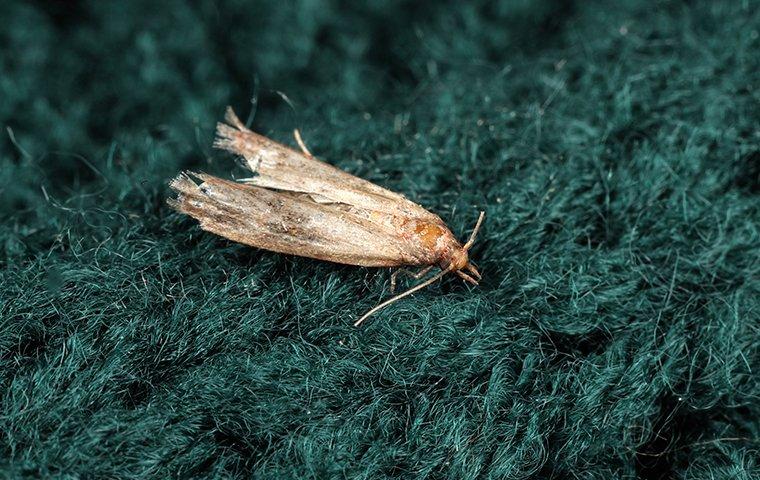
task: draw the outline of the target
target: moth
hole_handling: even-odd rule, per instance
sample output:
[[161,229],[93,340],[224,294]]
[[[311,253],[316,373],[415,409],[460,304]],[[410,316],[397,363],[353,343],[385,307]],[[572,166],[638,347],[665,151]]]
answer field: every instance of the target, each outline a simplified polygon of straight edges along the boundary
[[[202,229],[240,243],[262,249],[344,264],[369,267],[422,267],[421,271],[412,275],[419,280],[436,265],[442,270],[430,278],[374,307],[353,324],[357,327],[368,317],[386,306],[428,286],[449,273],[454,273],[475,286],[482,277],[467,255],[485,218],[482,211],[468,241],[461,245],[440,217],[398,194],[343,171],[314,157],[305,146],[297,129],[294,133],[301,152],[295,150],[248,130],[229,106],[225,116],[226,123],[217,123],[215,147],[230,152],[242,158],[254,176],[236,181],[226,180],[203,173],[183,172],[169,183],[178,196],[167,201],[171,207],[196,219]],[[393,290],[397,274],[408,270],[398,270],[390,277]]]

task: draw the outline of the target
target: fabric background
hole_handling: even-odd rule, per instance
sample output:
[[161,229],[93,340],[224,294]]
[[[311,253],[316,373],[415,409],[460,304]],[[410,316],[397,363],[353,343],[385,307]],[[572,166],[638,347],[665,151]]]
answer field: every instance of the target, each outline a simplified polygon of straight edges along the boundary
[[[756,1],[349,1],[105,0],[58,2],[5,0],[0,3],[0,390],[0,469],[10,478],[232,478],[577,479],[760,478],[760,341],[760,93],[760,9]],[[231,157],[211,149],[214,126],[229,103],[260,132],[292,145],[291,129],[300,128],[311,151],[339,167],[399,192],[440,215],[460,238],[466,238],[481,208],[488,216],[472,255],[485,277],[476,289],[453,277],[387,309],[356,330],[350,322],[388,295],[390,270],[342,266],[251,249],[211,235],[166,207],[167,181],[184,168],[230,177],[246,174]]]

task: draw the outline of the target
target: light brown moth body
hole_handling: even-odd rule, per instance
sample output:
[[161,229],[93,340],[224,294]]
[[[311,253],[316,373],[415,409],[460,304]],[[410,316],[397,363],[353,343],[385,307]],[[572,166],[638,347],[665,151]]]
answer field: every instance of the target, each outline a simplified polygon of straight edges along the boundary
[[229,124],[218,123],[214,146],[240,156],[255,175],[240,182],[221,179],[207,174],[183,172],[169,184],[178,194],[177,198],[168,200],[171,207],[198,220],[202,229],[240,243],[267,250],[357,266],[376,267],[420,266],[425,268],[414,276],[418,278],[435,266],[442,268],[435,276],[375,307],[355,322],[356,326],[378,310],[429,285],[451,271],[474,285],[481,276],[467,255],[485,215],[482,211],[469,240],[463,246],[439,217],[400,195],[338,169],[313,157],[295,131],[302,153],[255,133],[246,128],[229,107],[225,119]]

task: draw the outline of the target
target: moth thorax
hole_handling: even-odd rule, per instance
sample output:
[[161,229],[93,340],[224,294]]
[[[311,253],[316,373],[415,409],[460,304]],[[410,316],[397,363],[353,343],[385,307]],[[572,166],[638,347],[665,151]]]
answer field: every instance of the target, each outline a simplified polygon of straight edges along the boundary
[[438,246],[439,239],[445,235],[445,230],[438,225],[433,223],[421,222],[416,224],[415,229],[415,233],[424,247],[430,249],[436,249]]

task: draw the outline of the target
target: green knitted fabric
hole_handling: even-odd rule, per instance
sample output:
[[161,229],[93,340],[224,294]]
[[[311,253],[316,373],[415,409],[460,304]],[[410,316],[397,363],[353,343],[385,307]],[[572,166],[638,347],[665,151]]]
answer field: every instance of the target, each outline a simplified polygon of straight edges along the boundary
[[[377,1],[85,0],[66,2],[0,1],[0,415],[0,476],[13,478],[620,479],[760,479],[760,6],[757,1]],[[388,295],[391,270],[344,266],[248,248],[201,231],[195,222],[167,208],[168,180],[185,168],[237,179],[247,174],[230,155],[211,149],[214,127],[230,104],[255,130],[290,145],[298,127],[312,153],[360,177],[401,193],[442,217],[461,240],[469,234],[481,209],[488,216],[471,256],[485,276],[477,288],[453,276],[380,312],[357,330],[350,324]]]

